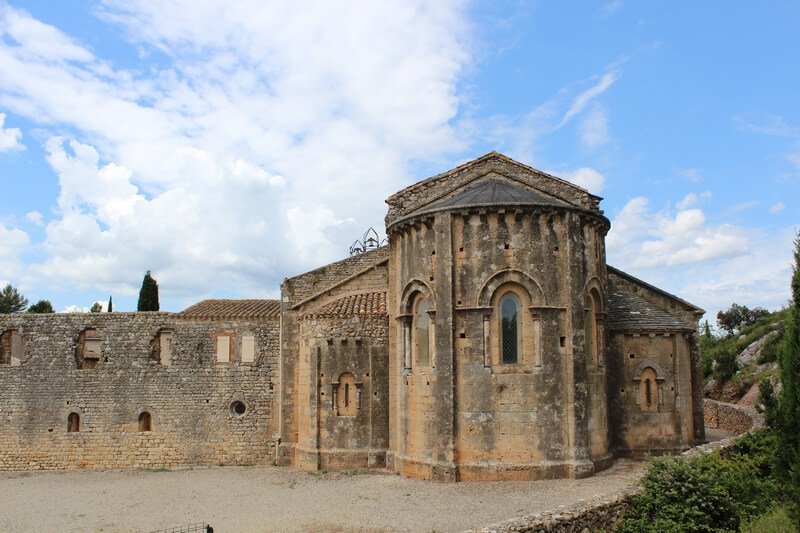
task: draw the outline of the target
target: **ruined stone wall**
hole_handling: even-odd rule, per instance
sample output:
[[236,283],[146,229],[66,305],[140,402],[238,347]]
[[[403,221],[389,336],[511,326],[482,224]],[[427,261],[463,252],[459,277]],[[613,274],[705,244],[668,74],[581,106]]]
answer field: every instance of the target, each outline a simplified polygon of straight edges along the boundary
[[[42,315],[17,314],[0,316],[0,330],[17,329],[24,341],[24,360],[18,367],[0,366],[0,469],[24,469],[170,467],[187,465],[256,464],[273,460],[274,407],[277,391],[278,320],[262,322],[185,320],[168,313],[95,313]],[[233,337],[233,360],[238,360],[243,334],[256,336],[255,363],[216,363],[216,334],[226,332]],[[78,368],[76,353],[81,332],[89,327],[95,329],[100,339],[100,355],[95,368]],[[153,358],[153,344],[159,331],[172,331],[172,353],[169,367]],[[139,431],[139,416],[146,411],[151,417],[151,431]],[[68,432],[68,419],[72,412],[80,416],[79,432]],[[232,409],[235,401],[243,402],[245,409],[241,415]]]

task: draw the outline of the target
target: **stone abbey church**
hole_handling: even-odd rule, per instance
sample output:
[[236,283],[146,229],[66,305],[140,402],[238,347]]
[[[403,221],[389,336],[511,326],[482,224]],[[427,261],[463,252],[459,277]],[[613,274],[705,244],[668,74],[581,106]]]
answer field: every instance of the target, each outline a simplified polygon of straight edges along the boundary
[[0,469],[123,468],[274,464],[317,470],[384,468],[411,477],[444,481],[584,477],[609,466],[615,457],[678,452],[704,439],[697,339],[699,308],[605,263],[605,237],[611,225],[598,205],[602,199],[577,186],[493,152],[388,197],[387,244],[283,281],[280,300],[205,300],[178,313],[0,314]]

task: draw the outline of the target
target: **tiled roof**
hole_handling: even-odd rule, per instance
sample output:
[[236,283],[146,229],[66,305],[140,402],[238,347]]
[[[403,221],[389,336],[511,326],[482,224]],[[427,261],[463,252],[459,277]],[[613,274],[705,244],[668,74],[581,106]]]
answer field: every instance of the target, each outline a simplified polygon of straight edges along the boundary
[[570,205],[563,201],[542,193],[518,186],[509,182],[497,179],[489,179],[467,189],[449,198],[437,201],[423,207],[412,213],[414,215],[461,207],[517,206],[540,205],[565,207]]
[[609,295],[609,310],[608,314],[609,326],[612,331],[638,331],[689,330],[688,326],[676,317],[667,313],[635,295],[631,293],[619,291]]
[[304,317],[308,318],[323,317],[345,317],[373,315],[387,315],[386,296],[386,292],[372,292],[345,296],[327,304],[318,309],[305,314]]
[[195,304],[180,312],[178,316],[186,318],[210,318],[214,319],[237,318],[275,318],[280,316],[280,300],[268,300],[246,299],[241,300],[225,299],[208,299]]

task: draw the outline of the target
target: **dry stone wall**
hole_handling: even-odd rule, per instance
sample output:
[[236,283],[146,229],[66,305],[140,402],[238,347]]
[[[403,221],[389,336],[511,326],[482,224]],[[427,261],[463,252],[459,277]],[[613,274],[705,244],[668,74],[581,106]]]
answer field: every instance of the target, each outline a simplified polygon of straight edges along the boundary
[[704,419],[706,427],[723,429],[736,435],[746,432],[753,428],[755,422],[758,418],[754,410],[748,407],[708,399],[704,399],[703,403],[704,411]]
[[[24,358],[19,366],[0,365],[0,469],[13,470],[81,468],[177,467],[187,465],[241,465],[267,462],[273,460],[274,405],[277,393],[278,321],[216,321],[188,320],[169,313],[93,313],[45,315],[16,314],[0,316],[0,330],[16,329],[23,340]],[[81,332],[93,328],[100,339],[100,352],[95,368],[80,368],[76,356]],[[162,331],[172,332],[172,351],[168,366],[153,358],[153,347]],[[216,334],[227,333],[233,340],[233,363],[216,363]],[[243,335],[256,337],[256,355],[254,364],[236,363]],[[141,431],[139,417],[149,413],[150,431]],[[70,415],[78,417],[78,427],[69,428]],[[245,412],[235,411],[234,402],[242,402]]]

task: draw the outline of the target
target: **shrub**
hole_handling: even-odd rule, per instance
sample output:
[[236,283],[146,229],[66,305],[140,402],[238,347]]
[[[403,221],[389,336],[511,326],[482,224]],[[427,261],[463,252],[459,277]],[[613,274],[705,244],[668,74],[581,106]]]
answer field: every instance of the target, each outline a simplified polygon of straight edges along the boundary
[[797,533],[797,530],[793,524],[786,510],[782,507],[775,507],[766,513],[756,518],[748,524],[742,527],[742,531],[749,533]]
[[771,476],[775,439],[769,431],[746,440],[724,457],[718,453],[704,454],[690,459],[669,456],[654,459],[646,476],[642,479],[643,491],[632,499],[631,508],[618,525],[617,530],[624,533],[645,532],[734,532],[751,517],[765,513],[772,505],[777,492],[777,485]]

